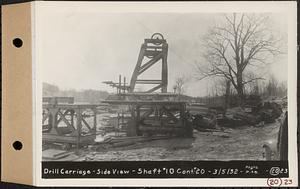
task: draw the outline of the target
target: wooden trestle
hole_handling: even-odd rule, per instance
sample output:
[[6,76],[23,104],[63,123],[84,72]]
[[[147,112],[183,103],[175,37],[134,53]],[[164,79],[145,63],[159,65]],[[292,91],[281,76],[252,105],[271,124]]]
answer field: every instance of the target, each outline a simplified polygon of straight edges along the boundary
[[105,102],[110,104],[127,105],[130,107],[131,115],[131,121],[128,122],[126,132],[127,130],[127,136],[156,135],[158,134],[163,135],[170,135],[177,136],[192,137],[192,126],[188,119],[186,112],[186,103],[179,101],[172,101],[150,100],[151,101],[143,100],[106,100]]
[[97,123],[96,110],[97,105],[85,104],[73,104],[74,100],[72,102],[71,98],[63,97],[53,97],[49,98],[44,98],[43,109],[43,143],[61,143],[66,144],[70,147],[75,144],[78,147],[85,145],[94,143],[96,136],[96,127]]

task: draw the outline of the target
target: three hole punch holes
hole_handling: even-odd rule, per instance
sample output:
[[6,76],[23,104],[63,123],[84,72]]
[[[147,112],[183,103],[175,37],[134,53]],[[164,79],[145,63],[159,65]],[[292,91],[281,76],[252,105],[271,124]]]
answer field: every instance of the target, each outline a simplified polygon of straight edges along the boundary
[[[23,42],[22,39],[18,38],[14,38],[12,41],[13,45],[17,48],[19,48],[23,46]],[[18,141],[14,141],[12,145],[14,149],[18,151],[19,150],[21,150],[23,146],[22,142]]]
[[13,45],[17,48],[19,48],[23,46],[23,42],[22,39],[18,38],[14,38],[12,42],[13,42]]

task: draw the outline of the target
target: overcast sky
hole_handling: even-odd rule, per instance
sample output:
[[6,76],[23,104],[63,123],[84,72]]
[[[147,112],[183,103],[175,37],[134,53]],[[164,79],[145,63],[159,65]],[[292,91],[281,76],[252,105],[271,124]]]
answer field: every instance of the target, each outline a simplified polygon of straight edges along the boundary
[[[169,83],[168,87],[171,92],[175,78],[182,75],[188,77],[189,81],[185,90],[187,95],[198,96],[206,95],[210,83],[207,81],[196,81],[193,76],[196,74],[194,65],[195,61],[204,61],[201,57],[202,47],[201,40],[204,34],[217,22],[221,19],[221,14],[181,13],[103,13],[95,11],[96,4],[94,4],[93,11],[88,11],[77,6],[49,8],[39,12],[38,16],[37,33],[38,46],[40,55],[36,62],[43,65],[43,81],[49,83],[57,85],[62,89],[92,89],[114,91],[100,82],[110,80],[117,81],[119,74],[130,79],[137,60],[140,47],[144,39],[150,37],[153,33],[158,32],[163,34],[169,45],[168,62],[169,76],[168,74]],[[281,55],[268,69],[278,80],[283,81],[287,80],[287,59],[285,55]],[[271,21],[270,28],[286,38],[286,23],[284,15],[278,14],[270,14]],[[154,68],[154,72],[159,70]]]

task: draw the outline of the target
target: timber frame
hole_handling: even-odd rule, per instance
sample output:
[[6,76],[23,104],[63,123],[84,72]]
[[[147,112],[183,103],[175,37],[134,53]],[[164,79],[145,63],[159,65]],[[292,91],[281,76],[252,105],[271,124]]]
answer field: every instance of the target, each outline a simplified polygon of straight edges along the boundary
[[186,110],[186,103],[181,101],[165,101],[157,100],[153,101],[139,100],[108,100],[104,102],[111,104],[129,105],[131,112],[131,120],[127,127],[127,136],[134,136],[149,135],[149,136],[157,134],[167,135],[188,137],[192,137],[192,125],[188,121]]
[[[106,81],[104,82],[112,87],[117,88],[117,95],[112,95],[103,102],[112,105],[128,105],[131,116],[130,121],[128,121],[126,130],[127,136],[153,135],[156,134],[192,137],[192,129],[186,113],[186,102],[178,100],[177,95],[173,93],[168,93],[167,89],[168,83],[168,67],[167,63],[168,49],[168,45],[163,36],[159,33],[154,33],[150,39],[144,39],[144,42],[141,46],[137,62],[130,81],[130,85],[127,85],[125,76],[122,83],[122,78],[119,74],[119,82]],[[160,62],[161,62],[161,79],[140,79],[144,72]],[[136,85],[140,84],[151,87],[145,91],[136,92]]]
[[[130,83],[129,92],[134,92],[137,84],[152,85],[157,85],[153,87],[144,92],[149,93],[157,91],[160,89],[162,93],[163,93],[167,92],[168,78],[168,70],[167,61],[168,49],[168,45],[166,41],[160,33],[156,33],[152,35],[151,39],[145,39],[143,44],[141,46],[136,66],[132,75]],[[138,79],[138,77],[142,75],[142,74],[152,66],[161,61],[161,79],[155,79],[157,80],[149,79]],[[145,60],[148,59],[145,63],[144,59]]]
[[[49,98],[48,103],[43,103],[43,118],[42,122],[43,132],[43,143],[60,143],[67,144],[70,148],[72,145],[76,145],[78,149],[81,146],[94,143],[96,136],[97,117],[97,113],[96,109],[97,105],[83,104],[57,103],[60,101],[66,101],[71,102],[73,101],[65,97],[64,98],[58,97]],[[87,120],[88,118],[92,118],[92,120]],[[46,98],[42,101],[47,101]]]

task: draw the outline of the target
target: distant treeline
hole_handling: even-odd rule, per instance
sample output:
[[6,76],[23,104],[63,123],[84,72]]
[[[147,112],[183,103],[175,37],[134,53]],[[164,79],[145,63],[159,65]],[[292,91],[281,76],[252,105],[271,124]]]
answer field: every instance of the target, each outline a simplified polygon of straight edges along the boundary
[[74,97],[75,102],[95,103],[100,103],[100,102],[108,97],[109,93],[105,91],[95,90],[90,89],[88,90],[73,90],[75,89],[67,90],[61,90],[58,86],[51,84],[47,83],[43,83],[43,96],[46,97],[58,96],[69,97]]

